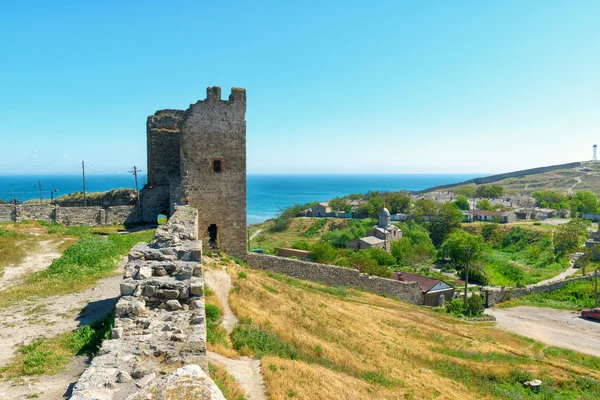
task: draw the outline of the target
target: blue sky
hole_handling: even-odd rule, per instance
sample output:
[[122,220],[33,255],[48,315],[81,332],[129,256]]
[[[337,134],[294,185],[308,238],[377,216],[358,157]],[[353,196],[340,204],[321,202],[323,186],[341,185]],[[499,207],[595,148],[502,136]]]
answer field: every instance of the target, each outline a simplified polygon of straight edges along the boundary
[[300,2],[108,1],[22,1],[3,4],[0,20],[0,138],[4,149],[0,164],[0,173],[75,173],[82,160],[94,166],[91,172],[126,172],[133,164],[145,169],[145,118],[160,108],[184,108],[204,96],[206,86],[221,85],[225,98],[232,86],[247,88],[248,173],[487,173],[591,159],[592,145],[600,140],[600,2],[594,0],[552,1],[304,1]]

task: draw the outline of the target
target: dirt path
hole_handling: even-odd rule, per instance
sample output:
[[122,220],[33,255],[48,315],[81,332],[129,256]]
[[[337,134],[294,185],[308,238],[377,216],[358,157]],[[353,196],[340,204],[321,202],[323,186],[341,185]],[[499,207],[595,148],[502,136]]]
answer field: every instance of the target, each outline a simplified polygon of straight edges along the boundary
[[576,183],[567,189],[569,195],[570,194],[574,194],[573,188],[574,188],[578,185],[582,183],[582,181],[580,177],[575,177]]
[[223,305],[223,319],[221,324],[226,330],[230,334],[235,326],[238,322],[238,319],[232,311],[229,304],[228,297],[231,286],[231,278],[225,270],[221,269],[213,269],[205,268],[204,273],[205,282],[215,293]]
[[[224,366],[227,372],[235,378],[246,393],[249,400],[267,400],[264,379],[261,373],[261,360],[242,357],[238,359],[231,359],[212,352],[207,352],[209,361]],[[220,266],[219,269],[204,268],[204,276],[206,284],[213,290],[223,305],[223,319],[221,324],[229,334],[238,322],[238,319],[230,308],[228,296],[231,289],[231,276]]]
[[[112,276],[98,281],[95,286],[83,292],[71,294],[34,301],[30,300],[13,307],[5,309],[0,312],[0,366],[5,365],[12,357],[20,344],[28,343],[39,337],[51,337],[73,330],[82,324],[86,324],[103,316],[113,308],[119,294],[119,290],[125,258],[119,265],[119,275]],[[62,374],[38,378],[32,377],[23,379],[22,385],[14,386],[9,382],[0,382],[0,399],[16,399],[27,395],[38,394],[40,399],[60,399],[71,383],[75,382],[85,368],[84,362],[76,357]],[[60,396],[56,395],[61,391]]]
[[264,381],[261,371],[261,364],[260,360],[243,357],[239,359],[230,359],[216,353],[211,352],[207,352],[208,360],[213,363],[221,365],[226,368],[227,372],[235,378],[246,393],[249,400],[266,400]]
[[542,342],[548,345],[565,348],[600,357],[600,323],[580,318],[579,313],[575,311],[523,306],[507,308],[490,308],[485,311],[496,317],[498,327]]
[[39,241],[38,247],[34,254],[28,255],[22,263],[17,265],[10,265],[4,268],[4,273],[0,278],[0,291],[18,283],[24,277],[34,272],[48,268],[54,259],[58,258],[61,254],[57,251],[57,247],[63,242],[58,242],[51,240]]

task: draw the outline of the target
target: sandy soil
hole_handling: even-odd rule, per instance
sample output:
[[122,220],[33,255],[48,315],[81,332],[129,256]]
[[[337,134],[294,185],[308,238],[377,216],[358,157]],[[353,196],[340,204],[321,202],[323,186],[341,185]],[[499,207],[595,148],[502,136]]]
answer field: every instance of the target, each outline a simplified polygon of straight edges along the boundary
[[[267,400],[264,379],[261,373],[261,360],[242,357],[238,359],[231,359],[212,352],[207,352],[209,361],[224,366],[227,372],[231,375],[238,381],[245,392],[249,400]],[[230,307],[228,298],[231,287],[231,276],[220,266],[219,269],[204,268],[204,274],[205,282],[215,293],[223,305],[223,318],[220,324],[230,333],[238,322],[238,319],[232,311]]]
[[490,308],[485,311],[496,317],[498,327],[542,342],[549,345],[565,348],[600,357],[600,322],[583,319],[579,316],[579,312],[574,311],[524,306],[506,308]]
[[39,246],[35,253],[28,255],[22,263],[17,265],[10,265],[4,268],[4,273],[0,278],[0,292],[10,286],[17,284],[26,276],[34,272],[48,268],[54,259],[58,258],[61,254],[55,249],[63,242],[58,242],[50,240],[39,241]]
[[[119,274],[99,281],[94,287],[83,292],[49,298],[36,301],[27,301],[13,307],[3,310],[0,314],[0,366],[6,364],[13,356],[19,345],[30,342],[39,337],[52,337],[75,329],[80,325],[86,324],[103,316],[113,308],[119,293],[119,286],[122,279],[122,270],[126,259],[124,258],[119,267]],[[0,382],[0,399],[16,399],[33,394],[38,394],[40,399],[62,399],[70,385],[76,381],[85,368],[85,358],[75,357],[63,373],[52,376],[26,378],[16,386],[13,382]]]

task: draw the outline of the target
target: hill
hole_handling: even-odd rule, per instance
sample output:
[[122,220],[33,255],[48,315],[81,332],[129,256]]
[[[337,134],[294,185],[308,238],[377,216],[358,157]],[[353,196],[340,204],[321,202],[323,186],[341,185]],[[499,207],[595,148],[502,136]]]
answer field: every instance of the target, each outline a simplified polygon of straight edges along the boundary
[[[228,301],[239,322],[230,335],[229,348],[221,350],[260,358],[267,391],[270,398],[327,399],[417,399],[426,398],[455,399],[506,398],[517,399],[537,397],[522,385],[533,378],[543,380],[541,396],[546,399],[593,399],[600,390],[600,359],[552,347],[499,330],[490,323],[467,322],[438,313],[433,310],[346,288],[333,288],[246,268],[228,262],[227,269],[233,284]],[[212,268],[222,268],[223,263],[212,263]]]
[[475,179],[463,182],[435,187],[424,190],[418,193],[423,193],[442,190],[451,190],[461,186],[474,186],[491,183],[502,186],[507,193],[518,193],[529,194],[539,190],[552,190],[564,194],[568,194],[578,191],[592,191],[596,196],[600,196],[600,162],[588,161],[525,170]]

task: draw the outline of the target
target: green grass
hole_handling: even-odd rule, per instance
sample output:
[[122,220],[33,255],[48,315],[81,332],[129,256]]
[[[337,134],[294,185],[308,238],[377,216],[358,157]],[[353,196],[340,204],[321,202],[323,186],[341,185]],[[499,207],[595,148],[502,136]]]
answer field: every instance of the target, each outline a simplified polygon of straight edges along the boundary
[[564,287],[554,291],[533,294],[514,299],[509,300],[499,304],[500,307],[523,306],[523,305],[530,306],[545,307],[572,310],[579,310],[594,307],[594,281],[575,281],[568,284]]
[[154,235],[154,230],[145,231],[127,234],[111,234],[106,238],[95,236],[84,235],[81,240],[67,249],[60,258],[54,260],[48,269],[37,272],[26,279],[23,283],[6,289],[0,299],[0,308],[7,307],[30,297],[45,297],[70,293],[82,290],[88,287],[99,279],[110,275],[117,267],[117,263],[122,256],[126,255],[134,244],[141,241],[149,241]]
[[107,314],[106,316],[88,325],[81,326],[74,331],[66,333],[50,338],[39,338],[28,344],[19,347],[16,357],[5,366],[0,369],[0,375],[5,378],[12,378],[23,376],[55,374],[63,370],[73,356],[85,354],[92,357],[97,353],[101,345],[102,341],[109,338],[114,321],[114,314]]

